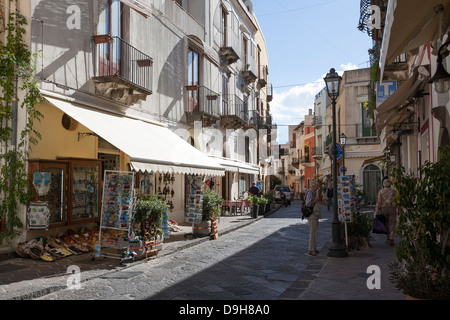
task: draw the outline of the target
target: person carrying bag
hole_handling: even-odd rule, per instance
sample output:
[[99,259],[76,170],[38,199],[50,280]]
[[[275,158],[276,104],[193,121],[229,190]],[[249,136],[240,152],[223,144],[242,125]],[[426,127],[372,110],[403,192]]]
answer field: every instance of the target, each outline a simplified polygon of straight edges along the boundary
[[303,216],[307,218],[310,231],[309,246],[309,250],[307,254],[310,256],[316,256],[319,252],[316,247],[317,245],[318,231],[319,219],[321,218],[320,211],[320,205],[316,206],[316,204],[319,200],[319,197],[316,193],[319,188],[319,183],[314,180],[311,184],[311,189],[307,190],[305,200],[302,206],[304,206],[305,210],[302,209]]

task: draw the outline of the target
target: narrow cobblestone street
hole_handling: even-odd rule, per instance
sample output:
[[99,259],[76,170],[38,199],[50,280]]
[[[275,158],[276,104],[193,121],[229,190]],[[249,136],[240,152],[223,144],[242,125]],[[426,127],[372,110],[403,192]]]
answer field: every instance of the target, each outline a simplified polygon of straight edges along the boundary
[[[238,299],[261,300],[275,300],[298,279],[299,275],[313,258],[306,255],[309,235],[307,220],[301,221],[299,201],[286,208],[282,208],[275,213],[248,226],[220,237],[214,241],[208,241],[149,263],[141,264],[82,283],[81,290],[64,290],[41,297],[41,300],[115,299],[202,300],[233,300]],[[331,215],[324,212],[319,229],[319,249],[329,240]]]

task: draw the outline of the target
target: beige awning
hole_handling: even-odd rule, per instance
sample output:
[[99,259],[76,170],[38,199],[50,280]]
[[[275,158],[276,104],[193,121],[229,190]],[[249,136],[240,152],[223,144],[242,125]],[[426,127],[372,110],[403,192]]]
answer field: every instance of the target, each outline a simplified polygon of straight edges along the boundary
[[426,80],[420,78],[418,72],[415,70],[410,78],[404,82],[400,88],[395,92],[379,106],[375,109],[375,121],[378,135],[381,131],[386,125],[392,123],[396,116],[414,101],[411,100],[421,85],[423,85]]
[[386,160],[386,155],[382,155],[378,156],[372,157],[368,159],[367,159],[362,163],[361,167],[363,167],[367,165],[368,164],[379,161]]
[[222,166],[224,167],[226,171],[233,172],[237,173],[237,172],[241,173],[258,175],[260,173],[260,169],[259,166],[253,164],[247,163],[240,161],[234,160],[227,158],[221,158],[211,157],[214,159]]
[[112,113],[105,110],[94,109],[80,103],[68,101],[43,94],[47,101],[122,151],[130,157],[131,167],[136,171],[181,174],[196,174],[208,176],[225,176],[225,169],[216,161],[192,146],[166,127],[138,119]]
[[[381,72],[383,77],[384,68],[386,64],[390,64],[396,57],[403,53],[416,49],[425,44],[434,41],[442,36],[450,24],[450,0],[390,0],[387,15],[380,60],[381,66]],[[438,10],[439,5],[443,5],[443,12]]]

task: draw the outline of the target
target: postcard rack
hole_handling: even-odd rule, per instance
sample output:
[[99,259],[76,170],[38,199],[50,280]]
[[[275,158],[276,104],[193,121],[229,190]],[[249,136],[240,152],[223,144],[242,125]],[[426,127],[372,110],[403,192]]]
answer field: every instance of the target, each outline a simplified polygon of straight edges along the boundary
[[106,170],[104,177],[101,216],[99,231],[99,242],[93,255],[92,260],[99,257],[105,257],[119,259],[121,264],[124,260],[133,259],[134,256],[128,254],[130,246],[129,240],[134,234],[133,222],[134,189],[135,177],[135,172],[115,171]]

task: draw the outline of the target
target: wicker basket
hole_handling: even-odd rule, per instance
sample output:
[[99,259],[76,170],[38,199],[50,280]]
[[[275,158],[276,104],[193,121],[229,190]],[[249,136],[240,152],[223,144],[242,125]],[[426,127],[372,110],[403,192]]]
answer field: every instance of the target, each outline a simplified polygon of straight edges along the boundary
[[41,259],[40,257],[43,251],[40,247],[39,245],[33,245],[29,248],[28,252],[31,258],[37,260]]
[[24,258],[28,258],[29,256],[29,255],[26,251],[25,253],[24,246],[28,243],[26,242],[19,242],[15,248],[15,252],[21,257]]

